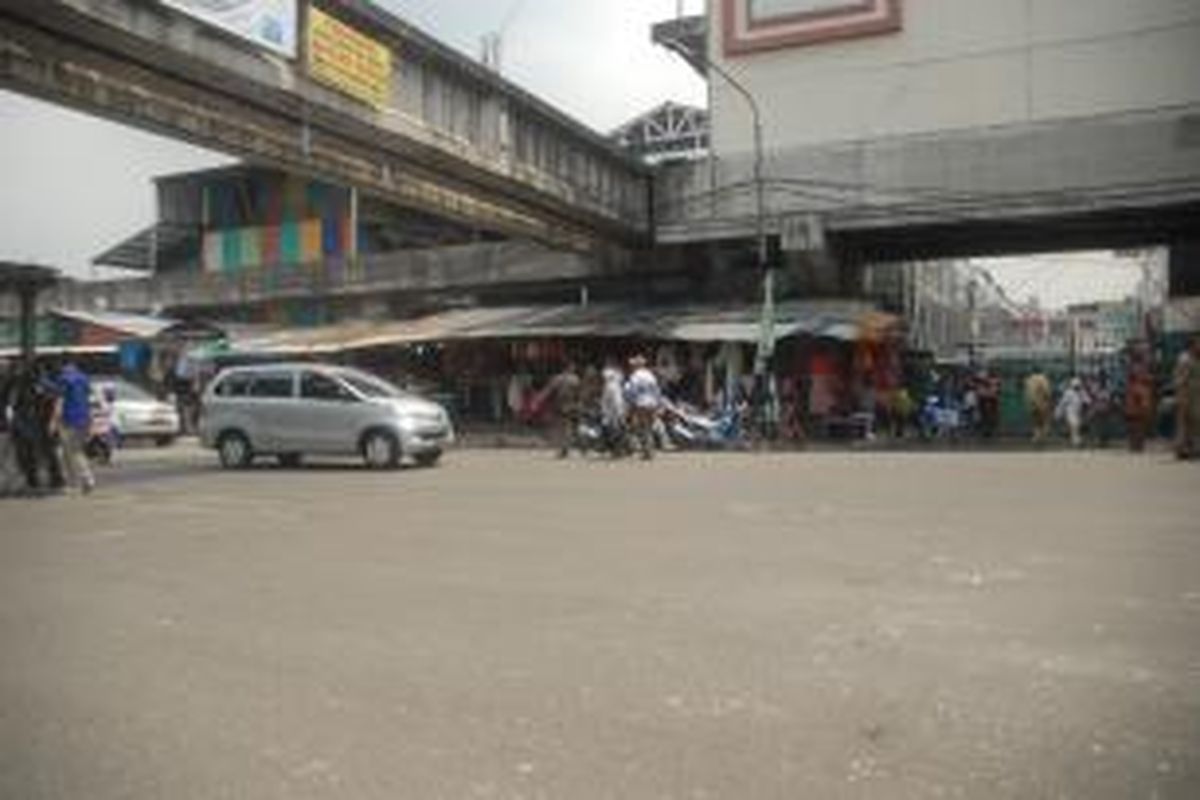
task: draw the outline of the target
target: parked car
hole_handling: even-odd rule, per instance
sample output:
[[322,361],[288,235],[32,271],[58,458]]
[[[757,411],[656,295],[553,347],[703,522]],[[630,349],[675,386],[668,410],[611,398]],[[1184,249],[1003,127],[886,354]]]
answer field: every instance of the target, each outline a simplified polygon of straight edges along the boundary
[[148,392],[121,377],[101,377],[93,378],[94,389],[109,407],[108,412],[109,422],[115,439],[122,442],[130,440],[152,440],[159,446],[171,445],[180,434],[181,426],[178,411],[172,404],[159,400]]
[[248,466],[257,456],[273,456],[286,466],[298,465],[306,455],[360,455],[371,469],[394,468],[403,461],[429,467],[437,463],[446,447],[454,442],[454,431],[448,414],[442,406],[400,389],[369,373],[346,367],[313,363],[260,365],[228,368],[214,379],[203,395],[199,428],[203,445],[217,449],[222,465],[230,469]]

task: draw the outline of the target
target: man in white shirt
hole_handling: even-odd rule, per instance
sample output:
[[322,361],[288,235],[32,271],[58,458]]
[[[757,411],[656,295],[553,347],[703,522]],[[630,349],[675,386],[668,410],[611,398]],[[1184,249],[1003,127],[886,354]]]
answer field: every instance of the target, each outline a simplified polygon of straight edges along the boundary
[[653,427],[662,402],[661,392],[656,376],[648,369],[645,357],[636,356],[630,360],[631,373],[625,385],[625,395],[630,409],[631,431],[642,458],[647,460],[653,457]]

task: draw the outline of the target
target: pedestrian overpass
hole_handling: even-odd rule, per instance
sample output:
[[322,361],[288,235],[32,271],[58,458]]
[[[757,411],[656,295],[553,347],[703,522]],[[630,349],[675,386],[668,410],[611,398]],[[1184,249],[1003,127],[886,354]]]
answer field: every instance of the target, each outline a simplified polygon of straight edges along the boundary
[[279,6],[295,9],[293,47],[267,46],[196,17],[234,12],[182,10],[219,7],[190,0],[3,0],[0,4],[0,87],[261,163],[351,186],[398,205],[418,209],[483,231],[573,250],[589,249],[600,243],[627,247],[650,237],[649,174],[600,135],[366,0],[307,0]]

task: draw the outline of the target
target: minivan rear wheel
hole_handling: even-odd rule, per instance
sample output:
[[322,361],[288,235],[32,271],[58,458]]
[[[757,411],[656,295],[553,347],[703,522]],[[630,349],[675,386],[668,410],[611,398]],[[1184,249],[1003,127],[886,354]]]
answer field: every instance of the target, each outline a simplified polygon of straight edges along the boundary
[[362,446],[362,453],[366,464],[369,468],[382,470],[395,468],[399,462],[400,454],[399,444],[395,436],[385,431],[373,431],[365,435]]
[[247,438],[239,432],[231,431],[222,434],[218,441],[218,453],[222,466],[228,469],[238,469],[247,467],[253,459],[253,451]]

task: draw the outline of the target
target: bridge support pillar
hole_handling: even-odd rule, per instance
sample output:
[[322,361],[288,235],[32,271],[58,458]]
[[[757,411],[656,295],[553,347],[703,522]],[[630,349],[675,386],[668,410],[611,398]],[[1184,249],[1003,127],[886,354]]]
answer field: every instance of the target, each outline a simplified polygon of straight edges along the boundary
[[784,253],[784,269],[781,276],[788,289],[794,290],[800,297],[811,298],[857,297],[862,295],[864,283],[864,264],[859,260],[836,254],[830,250]]
[[1169,245],[1169,293],[1172,298],[1183,297],[1200,297],[1200,238],[1176,240]]

